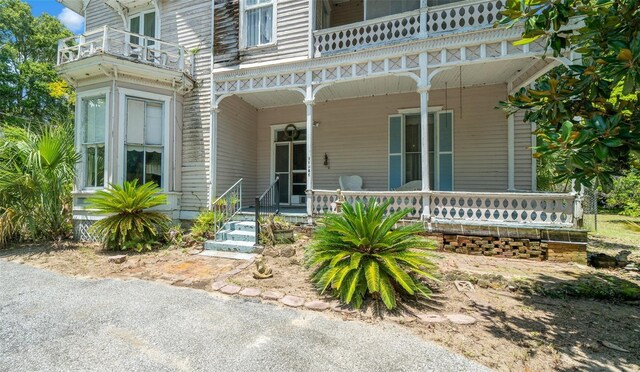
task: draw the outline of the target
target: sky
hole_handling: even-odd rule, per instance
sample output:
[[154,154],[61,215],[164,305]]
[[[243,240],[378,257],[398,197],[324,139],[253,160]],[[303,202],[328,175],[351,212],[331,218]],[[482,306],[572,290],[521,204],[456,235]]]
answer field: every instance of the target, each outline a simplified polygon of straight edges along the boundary
[[43,13],[47,13],[56,17],[74,33],[82,33],[84,30],[84,21],[83,17],[79,15],[67,8],[66,8],[55,0],[27,0],[27,4],[31,5],[33,14],[37,16]]

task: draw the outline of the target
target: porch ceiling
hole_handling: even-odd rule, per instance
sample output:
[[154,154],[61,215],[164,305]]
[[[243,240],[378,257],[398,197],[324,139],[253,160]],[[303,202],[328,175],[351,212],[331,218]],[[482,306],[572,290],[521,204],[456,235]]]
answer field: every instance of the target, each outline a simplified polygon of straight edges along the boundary
[[523,58],[521,59],[515,59],[489,62],[474,64],[459,66],[454,66],[437,74],[432,80],[431,85],[432,89],[445,89],[445,82],[448,88],[453,88],[460,87],[461,83],[463,87],[490,85],[505,83],[515,78],[522,72],[526,71],[534,62],[540,60],[533,58]]

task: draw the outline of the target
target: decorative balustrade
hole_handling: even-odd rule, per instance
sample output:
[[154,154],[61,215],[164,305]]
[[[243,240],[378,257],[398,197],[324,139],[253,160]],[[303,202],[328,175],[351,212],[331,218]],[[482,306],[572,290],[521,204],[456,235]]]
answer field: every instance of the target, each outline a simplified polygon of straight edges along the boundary
[[387,17],[370,20],[327,29],[319,30],[314,32],[314,46],[317,55],[324,53],[351,49],[364,46],[377,44],[414,37],[420,33],[420,20],[421,14],[417,10],[413,12],[398,14]]
[[[412,210],[407,217],[418,218],[422,215],[423,201],[423,194],[414,192],[356,191],[342,191],[341,193],[344,202],[352,204],[357,201],[367,203],[372,199],[376,200],[378,203],[391,202],[387,210],[389,213],[408,208]],[[339,196],[336,191],[322,190],[310,190],[313,206],[313,214],[315,215],[335,211],[336,206]]]
[[395,41],[459,31],[468,31],[483,28],[492,27],[495,22],[501,19],[500,9],[504,7],[506,0],[474,0],[472,1],[463,1],[439,6],[427,7],[418,10],[336,27],[314,31],[313,42],[316,56],[328,53],[352,50],[360,47],[378,45]]
[[58,41],[57,65],[60,65],[96,55],[107,54],[172,70],[192,74],[192,59],[183,47],[154,38],[104,26],[81,35],[77,35]]
[[[350,203],[357,201],[367,202],[372,198],[379,202],[391,201],[389,212],[407,208],[411,209],[408,217],[417,219],[424,215],[430,222],[457,223],[516,224],[527,224],[539,226],[553,226],[568,227],[575,226],[577,220],[582,218],[580,199],[575,193],[492,193],[446,192],[436,191],[424,192],[418,191],[404,192],[345,191],[341,193],[344,201]],[[321,190],[310,190],[309,195],[312,201],[313,215],[335,212],[339,196],[337,191]]]
[[427,33],[431,35],[440,33],[482,28],[492,27],[495,22],[501,19],[500,11],[504,6],[506,0],[476,0],[449,4],[441,6],[431,7],[427,9]]
[[431,221],[462,221],[500,223],[517,223],[556,226],[573,226],[576,215],[576,194],[544,193],[477,193],[455,192],[431,192],[429,199],[429,208]]

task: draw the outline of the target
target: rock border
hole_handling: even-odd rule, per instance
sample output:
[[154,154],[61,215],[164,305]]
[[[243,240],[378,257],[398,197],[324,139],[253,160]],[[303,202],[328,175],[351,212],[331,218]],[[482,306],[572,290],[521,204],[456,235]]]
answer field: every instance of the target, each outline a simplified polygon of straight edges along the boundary
[[[258,299],[265,303],[277,303],[286,307],[321,312],[332,312],[347,315],[359,316],[365,318],[373,318],[372,312],[364,312],[343,306],[335,300],[328,301],[316,299],[310,299],[274,290],[264,290],[254,287],[242,287],[235,284],[229,283],[225,280],[233,275],[226,274],[222,278],[218,278],[212,283],[210,287],[212,291],[231,296],[239,297],[254,300]],[[467,314],[459,313],[418,313],[414,315],[387,316],[386,319],[402,324],[416,321],[423,324],[429,325],[438,324],[469,325],[477,323],[477,318]]]

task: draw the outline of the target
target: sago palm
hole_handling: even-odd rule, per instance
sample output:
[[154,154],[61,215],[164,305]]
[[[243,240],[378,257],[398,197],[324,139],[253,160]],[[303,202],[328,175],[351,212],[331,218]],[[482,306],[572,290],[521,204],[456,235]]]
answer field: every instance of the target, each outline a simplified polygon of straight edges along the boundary
[[320,292],[329,291],[344,303],[360,308],[366,296],[370,295],[375,299],[381,299],[388,309],[394,309],[401,294],[425,298],[429,298],[432,293],[428,287],[420,281],[421,277],[437,280],[434,276],[436,265],[431,261],[429,251],[434,246],[431,242],[416,234],[424,230],[420,224],[413,224],[394,228],[396,224],[408,214],[410,210],[402,210],[385,216],[390,202],[379,204],[371,199],[367,205],[357,201],[354,205],[344,204],[342,214],[330,215],[325,216],[315,234],[312,242],[305,252],[306,265],[313,268],[312,279]]
[[160,230],[165,230],[171,220],[168,216],[160,212],[147,210],[166,203],[166,195],[159,193],[159,188],[152,182],[137,186],[137,179],[132,182],[124,182],[122,186],[113,184],[107,189],[98,191],[91,197],[87,199],[90,208],[101,214],[110,215],[92,224],[91,231],[101,237],[107,248],[124,250],[132,248],[139,251],[145,248],[150,249]]

